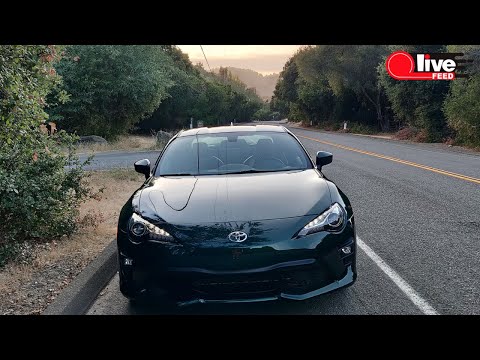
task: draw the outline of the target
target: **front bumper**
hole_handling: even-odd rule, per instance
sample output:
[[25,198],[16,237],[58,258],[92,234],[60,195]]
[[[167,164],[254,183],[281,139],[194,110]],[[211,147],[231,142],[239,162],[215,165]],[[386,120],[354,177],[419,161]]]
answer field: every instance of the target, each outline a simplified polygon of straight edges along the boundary
[[[135,247],[119,247],[120,277],[120,289],[125,296],[134,297],[144,292],[159,293],[180,305],[186,305],[194,303],[223,303],[256,302],[284,299],[303,300],[351,285],[356,279],[356,244],[353,227],[341,234],[314,234],[304,241],[309,244],[307,248],[299,249],[269,250],[268,259],[275,258],[285,260],[277,263],[270,263],[266,266],[254,267],[242,266],[238,268],[219,269],[196,265],[193,255],[190,261],[182,262],[181,266],[166,262],[167,266],[160,266],[158,257],[152,259],[152,251],[132,251]],[[351,249],[351,254],[345,254],[340,250],[348,245]],[[185,263],[191,263],[196,266],[185,266]],[[266,255],[254,255],[260,257]]]
[[355,281],[356,277],[356,273],[353,273],[352,266],[348,266],[347,273],[344,277],[318,289],[302,294],[292,294],[281,292],[277,295],[262,297],[243,298],[223,299],[205,299],[200,297],[190,300],[178,301],[176,305],[181,306],[191,305],[199,303],[203,304],[210,303],[248,303],[272,301],[279,300],[283,298],[291,300],[304,300],[336,290],[345,287],[352,285]]

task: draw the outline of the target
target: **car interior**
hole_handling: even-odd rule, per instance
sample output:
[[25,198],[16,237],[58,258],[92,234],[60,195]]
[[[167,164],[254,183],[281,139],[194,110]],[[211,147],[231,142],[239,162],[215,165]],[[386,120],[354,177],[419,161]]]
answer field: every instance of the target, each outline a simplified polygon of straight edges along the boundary
[[[309,168],[306,157],[302,153],[302,149],[297,146],[296,142],[287,135],[283,136],[248,136],[224,135],[222,136],[209,136],[192,138],[187,146],[178,146],[175,150],[177,162],[164,161],[160,173],[165,174],[215,174],[221,172],[229,172],[255,170],[260,171],[270,171]],[[180,143],[188,139],[180,138]]]

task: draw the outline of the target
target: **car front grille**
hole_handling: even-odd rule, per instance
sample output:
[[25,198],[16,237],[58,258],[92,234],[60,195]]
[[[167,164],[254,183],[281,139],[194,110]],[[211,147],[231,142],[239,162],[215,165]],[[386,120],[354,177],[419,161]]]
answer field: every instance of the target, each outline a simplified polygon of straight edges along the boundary
[[220,295],[225,295],[230,296],[235,295],[265,293],[272,292],[278,289],[281,283],[281,278],[277,276],[261,276],[257,275],[248,275],[224,276],[216,278],[207,278],[195,281],[192,284],[192,290],[197,293],[202,294],[207,294],[211,296]]

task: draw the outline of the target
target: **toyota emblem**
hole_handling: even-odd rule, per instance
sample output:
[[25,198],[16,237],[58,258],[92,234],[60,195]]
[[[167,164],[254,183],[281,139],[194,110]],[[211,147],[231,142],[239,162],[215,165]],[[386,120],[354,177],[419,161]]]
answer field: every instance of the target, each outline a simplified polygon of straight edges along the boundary
[[246,233],[244,232],[238,231],[236,231],[231,233],[227,236],[230,241],[239,243],[245,241],[247,238],[248,237]]

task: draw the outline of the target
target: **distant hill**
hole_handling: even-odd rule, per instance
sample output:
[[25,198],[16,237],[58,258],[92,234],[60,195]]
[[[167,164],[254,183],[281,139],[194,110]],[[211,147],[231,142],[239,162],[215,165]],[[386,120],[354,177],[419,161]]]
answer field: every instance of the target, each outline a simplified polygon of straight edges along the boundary
[[[233,67],[226,67],[230,72],[237,77],[250,88],[251,87],[256,89],[256,93],[264,100],[269,99],[273,96],[273,92],[276,84],[279,77],[278,73],[267,75],[263,75],[253,70]],[[217,73],[219,72],[219,67],[212,70]]]

